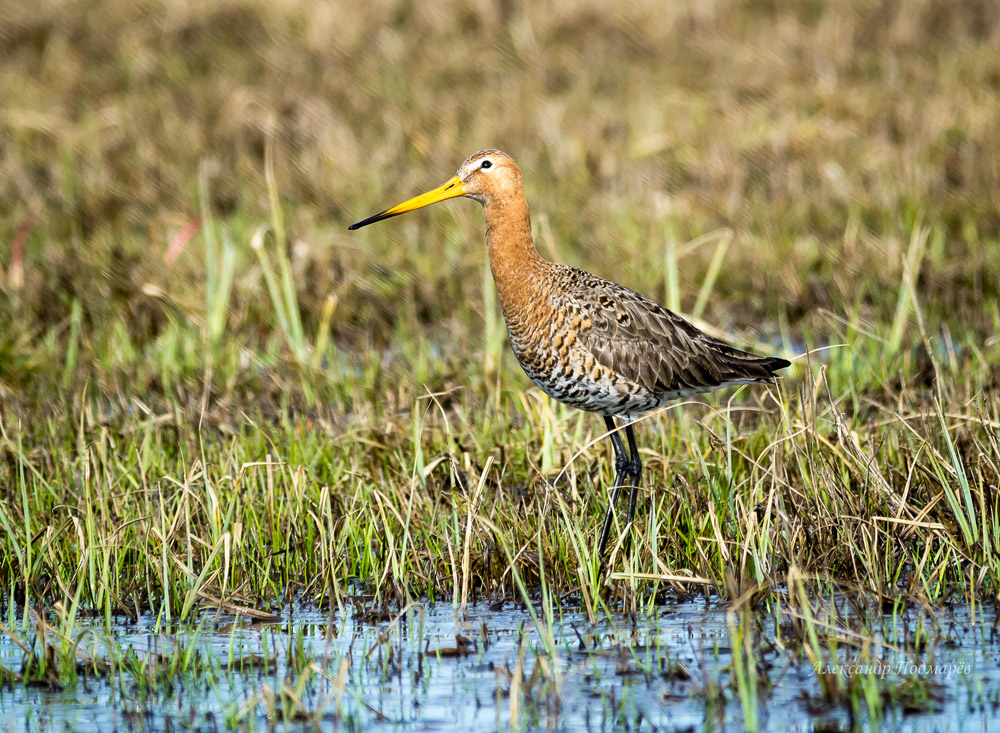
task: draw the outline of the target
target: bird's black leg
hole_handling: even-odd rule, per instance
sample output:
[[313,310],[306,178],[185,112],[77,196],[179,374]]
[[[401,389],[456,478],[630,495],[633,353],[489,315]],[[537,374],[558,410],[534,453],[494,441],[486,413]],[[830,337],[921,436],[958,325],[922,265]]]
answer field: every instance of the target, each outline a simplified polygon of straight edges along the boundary
[[[606,416],[605,421],[615,452],[615,463],[616,475],[602,531],[600,536],[598,548],[598,556],[603,565],[604,552],[610,533],[613,516],[613,511],[622,487],[629,472],[632,463],[619,434],[618,429],[612,417]],[[634,437],[629,440],[634,443]],[[628,428],[626,434],[630,434]]]
[[632,424],[630,423],[625,426],[625,430],[629,446],[629,450],[631,458],[626,468],[631,483],[628,507],[627,521],[631,523],[634,517],[642,469],[642,463],[636,443]]

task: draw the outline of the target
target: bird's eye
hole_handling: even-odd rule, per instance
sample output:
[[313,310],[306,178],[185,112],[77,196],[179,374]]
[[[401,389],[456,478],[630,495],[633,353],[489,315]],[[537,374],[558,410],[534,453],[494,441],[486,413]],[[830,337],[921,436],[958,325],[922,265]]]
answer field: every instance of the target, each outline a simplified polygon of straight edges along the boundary
[[488,169],[492,167],[492,163],[491,161],[487,159],[482,161],[481,166],[482,169]]

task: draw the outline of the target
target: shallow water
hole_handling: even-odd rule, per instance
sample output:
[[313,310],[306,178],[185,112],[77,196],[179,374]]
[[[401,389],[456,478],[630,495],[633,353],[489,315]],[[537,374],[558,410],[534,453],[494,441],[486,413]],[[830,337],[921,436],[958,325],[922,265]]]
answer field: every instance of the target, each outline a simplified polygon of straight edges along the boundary
[[[618,727],[687,730],[708,727],[741,731],[745,718],[732,667],[737,617],[719,605],[699,600],[667,604],[650,617],[603,619],[592,625],[580,611],[563,611],[554,619],[551,657],[539,628],[525,609],[508,604],[496,611],[485,605],[470,606],[465,621],[450,603],[414,605],[396,621],[296,607],[277,624],[255,624],[204,612],[197,623],[158,632],[154,617],[105,628],[102,622],[81,622],[73,636],[86,630],[79,647],[88,655],[118,661],[111,673],[85,672],[62,688],[11,682],[0,688],[0,723],[12,730],[135,730],[314,729],[313,721],[292,717],[297,709],[311,713],[321,728],[396,730],[508,729],[514,713],[517,727],[602,730]],[[887,704],[882,721],[869,719],[864,709],[854,719],[862,728],[915,730],[985,730],[1000,725],[1000,641],[992,630],[995,613],[978,613],[974,624],[966,607],[942,612],[913,611],[882,618],[877,654],[886,666],[877,670],[887,685],[901,683],[904,675],[933,682],[933,702],[906,711],[901,703]],[[773,686],[756,707],[760,727],[799,731],[851,729],[851,704],[823,705],[818,675],[803,653],[785,646],[772,614],[750,616],[745,627],[757,635],[758,687]],[[186,658],[188,671],[166,672],[147,685],[136,670],[159,654],[179,667]],[[24,654],[9,636],[0,635],[0,663],[9,670],[22,671]],[[931,630],[930,641],[919,657],[889,648],[917,637],[916,628]],[[845,628],[838,661],[847,665],[858,655]],[[524,691],[514,712],[507,690],[518,685]],[[832,676],[856,673],[857,669],[827,667]],[[33,631],[18,637],[30,644]],[[935,668],[917,666],[932,658]],[[293,692],[281,698],[283,683]],[[468,654],[452,656],[461,646]]]

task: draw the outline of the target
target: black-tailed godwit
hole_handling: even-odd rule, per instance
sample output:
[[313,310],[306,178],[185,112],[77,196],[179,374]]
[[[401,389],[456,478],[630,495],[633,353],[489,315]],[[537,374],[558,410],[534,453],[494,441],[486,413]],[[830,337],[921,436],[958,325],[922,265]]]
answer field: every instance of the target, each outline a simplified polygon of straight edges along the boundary
[[[703,333],[676,314],[628,288],[573,267],[543,260],[533,243],[529,213],[519,168],[509,156],[498,150],[481,150],[466,160],[453,178],[436,188],[350,226],[351,230],[461,195],[477,200],[483,207],[490,264],[513,351],[526,374],[541,390],[562,403],[603,416],[614,448],[616,475],[598,546],[598,557],[603,560],[617,498],[629,479],[628,524],[633,520],[642,466],[631,422],[639,415],[677,399],[730,386],[754,383],[773,383],[773,373],[790,365],[784,358],[761,356],[743,351]],[[628,450],[619,435],[615,417],[623,420]]]

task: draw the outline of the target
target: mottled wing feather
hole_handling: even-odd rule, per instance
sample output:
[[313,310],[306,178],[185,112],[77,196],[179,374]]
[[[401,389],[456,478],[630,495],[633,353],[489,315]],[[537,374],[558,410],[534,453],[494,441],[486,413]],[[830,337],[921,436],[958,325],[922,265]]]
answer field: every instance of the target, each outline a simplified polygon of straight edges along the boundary
[[591,327],[580,332],[578,346],[592,354],[597,361],[629,381],[655,394],[708,390],[728,384],[744,382],[770,382],[774,371],[789,365],[784,359],[756,355],[733,347],[700,331],[676,314],[632,290],[573,268],[567,268],[567,288],[562,292],[569,310],[589,317]]

